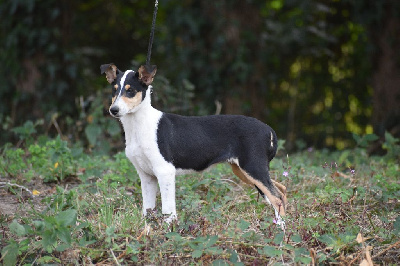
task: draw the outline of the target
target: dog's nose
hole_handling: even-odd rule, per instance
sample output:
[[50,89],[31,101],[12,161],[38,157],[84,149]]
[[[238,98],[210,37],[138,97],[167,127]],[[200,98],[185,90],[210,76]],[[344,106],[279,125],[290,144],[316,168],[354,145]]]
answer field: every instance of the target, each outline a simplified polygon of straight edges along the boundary
[[119,110],[120,109],[116,106],[114,106],[110,108],[110,113],[115,116],[118,114]]

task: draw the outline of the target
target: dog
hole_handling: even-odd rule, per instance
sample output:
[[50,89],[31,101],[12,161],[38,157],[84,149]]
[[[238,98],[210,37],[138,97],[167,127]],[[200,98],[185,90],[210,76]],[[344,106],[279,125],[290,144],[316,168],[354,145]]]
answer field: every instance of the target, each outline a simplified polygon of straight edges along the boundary
[[216,163],[226,162],[230,164],[234,174],[246,183],[254,186],[266,201],[273,206],[275,211],[276,223],[285,226],[282,217],[285,213],[287,203],[285,186],[271,179],[269,173],[269,163],[275,156],[277,149],[277,136],[273,129],[255,118],[237,115],[184,116],[162,112],[152,107],[151,98],[152,83],[157,70],[156,66],[141,66],[137,72],[131,70],[121,71],[113,63],[101,65],[101,74],[105,73],[107,81],[112,85],[112,103],[109,109],[109,113],[120,120],[124,128],[126,144],[125,153],[136,169],[141,181],[143,204],[143,215],[147,214],[148,209],[154,209],[156,205],[156,197],[159,185],[162,202],[162,213],[167,215],[166,222],[170,222],[177,218],[175,198],[175,176],[190,171],[201,171]]

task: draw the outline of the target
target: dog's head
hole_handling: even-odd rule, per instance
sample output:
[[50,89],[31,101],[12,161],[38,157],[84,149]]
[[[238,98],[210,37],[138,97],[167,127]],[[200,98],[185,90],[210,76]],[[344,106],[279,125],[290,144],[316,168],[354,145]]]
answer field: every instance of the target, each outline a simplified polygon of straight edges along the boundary
[[119,70],[113,63],[101,65],[101,74],[105,73],[107,81],[112,85],[112,103],[109,109],[110,114],[115,117],[119,118],[129,113],[135,112],[146,97],[146,94],[150,84],[152,83],[157,70],[157,66],[141,66],[137,72],[130,70],[124,72]]

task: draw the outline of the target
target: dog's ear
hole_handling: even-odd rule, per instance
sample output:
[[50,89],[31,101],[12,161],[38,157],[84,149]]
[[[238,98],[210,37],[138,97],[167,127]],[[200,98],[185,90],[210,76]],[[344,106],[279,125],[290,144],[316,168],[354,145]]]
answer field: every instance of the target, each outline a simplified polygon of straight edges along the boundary
[[105,73],[107,81],[111,84],[116,78],[118,70],[116,66],[112,63],[108,64],[104,64],[100,66],[101,72],[101,74]]
[[153,82],[154,77],[157,71],[157,66],[155,65],[150,66],[146,65],[147,66],[141,65],[138,71],[139,75],[139,80],[141,80],[144,84],[149,85]]

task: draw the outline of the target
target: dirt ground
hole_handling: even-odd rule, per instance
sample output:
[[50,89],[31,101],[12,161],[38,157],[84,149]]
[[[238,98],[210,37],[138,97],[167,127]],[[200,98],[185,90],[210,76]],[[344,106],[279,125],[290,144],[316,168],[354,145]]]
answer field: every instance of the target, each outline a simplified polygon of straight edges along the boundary
[[[4,216],[8,216],[8,218],[13,218],[17,213],[19,217],[20,216],[24,216],[33,208],[38,211],[43,210],[44,206],[41,201],[45,196],[50,194],[53,188],[49,185],[45,185],[40,182],[40,184],[29,184],[23,186],[31,191],[35,190],[41,193],[32,197],[28,192],[21,188],[15,186],[5,185],[0,185],[0,215]],[[8,182],[10,181],[3,178],[0,182]]]
[[45,208],[45,204],[41,201],[47,196],[56,193],[56,185],[61,186],[67,189],[78,185],[74,182],[69,182],[67,181],[60,184],[50,183],[43,183],[41,179],[35,180],[27,184],[19,185],[24,187],[28,189],[32,192],[36,192],[33,196],[28,192],[24,189],[16,186],[4,185],[4,183],[10,183],[14,184],[14,182],[10,182],[7,178],[0,178],[0,216],[5,216],[9,219],[13,219],[15,216],[22,217],[26,215],[33,209],[37,211],[41,211]]

